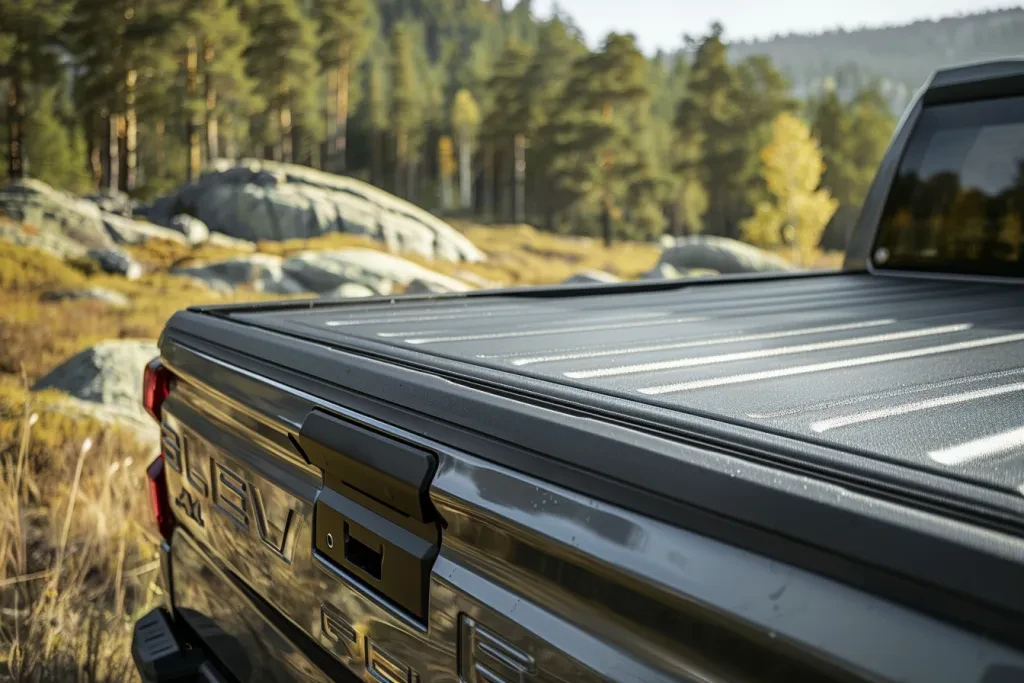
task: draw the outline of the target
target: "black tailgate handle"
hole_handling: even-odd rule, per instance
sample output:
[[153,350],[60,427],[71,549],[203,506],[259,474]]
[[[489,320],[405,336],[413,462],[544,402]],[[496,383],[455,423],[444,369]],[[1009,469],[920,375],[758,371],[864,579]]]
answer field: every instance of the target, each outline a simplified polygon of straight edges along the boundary
[[314,559],[327,573],[339,573],[349,581],[358,581],[389,602],[422,621],[426,619],[430,573],[440,545],[440,528],[438,517],[429,499],[429,487],[437,468],[437,454],[429,450],[314,408],[306,417],[299,434],[299,444],[311,463],[323,471],[324,484],[318,495],[314,512]]

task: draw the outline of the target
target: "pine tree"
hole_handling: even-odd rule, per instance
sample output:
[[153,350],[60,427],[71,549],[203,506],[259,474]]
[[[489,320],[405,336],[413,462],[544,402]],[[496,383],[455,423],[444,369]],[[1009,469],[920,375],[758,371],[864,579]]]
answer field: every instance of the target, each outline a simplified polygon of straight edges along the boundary
[[738,132],[743,116],[736,94],[739,87],[739,76],[729,62],[726,48],[721,39],[722,27],[716,24],[700,42],[688,39],[690,45],[696,51],[689,73],[686,93],[677,107],[675,122],[681,153],[676,165],[676,171],[700,183],[707,195],[707,211],[703,219],[704,226],[712,234],[729,235],[733,232],[731,221],[735,206],[744,194],[744,168],[748,161],[749,155]]
[[316,109],[316,89],[310,85],[316,82],[317,65],[314,56],[316,43],[314,23],[302,14],[297,0],[245,0],[242,9],[242,19],[250,29],[251,43],[245,51],[248,67],[248,75],[258,84],[257,92],[266,103],[266,110],[261,122],[262,141],[271,147],[271,156],[276,160],[293,161],[293,121],[296,112],[310,112]]
[[349,114],[351,75],[357,67],[367,46],[370,33],[368,23],[371,13],[369,0],[323,0],[314,4],[314,15],[318,24],[319,47],[318,55],[321,71],[326,74],[328,83],[325,106],[327,130],[327,169],[341,173],[346,172],[347,126]]
[[[194,62],[196,84],[192,105],[194,109],[192,129],[197,131],[201,118],[204,134],[207,162],[213,162],[222,156],[222,139],[233,150],[239,132],[237,126],[261,110],[262,101],[254,94],[255,84],[246,71],[245,51],[250,46],[250,31],[242,21],[238,7],[229,0],[190,0],[184,31]],[[191,135],[190,143],[198,147],[198,135]],[[198,149],[192,149],[190,159],[199,156]],[[196,99],[202,100],[197,107]]]
[[516,4],[502,17],[506,36],[522,44],[531,45],[536,43],[539,33],[537,24],[533,17],[534,13],[531,0],[517,0]]
[[522,220],[515,210],[516,200],[521,194],[524,169],[516,165],[516,159],[520,157],[526,140],[532,131],[531,120],[531,96],[526,79],[532,56],[526,45],[514,39],[509,39],[504,51],[494,66],[493,73],[487,84],[490,103],[490,108],[482,126],[485,143],[495,156],[498,170],[498,180],[500,215],[515,220]]
[[614,238],[613,222],[625,217],[631,233],[643,222],[645,232],[659,231],[660,225],[650,226],[649,221],[660,222],[660,212],[650,208],[658,183],[652,157],[649,114],[650,98],[645,59],[636,47],[633,36],[614,34],[607,36],[601,51],[583,57],[575,63],[573,75],[563,93],[556,115],[547,129],[545,140],[550,142],[552,180],[566,206],[570,206],[577,215],[599,216],[602,235],[607,244]]
[[412,36],[408,26],[400,24],[394,28],[391,38],[391,50],[392,54],[391,75],[392,92],[390,125],[395,137],[395,176],[394,189],[397,196],[408,197],[411,193],[411,148],[412,138],[417,132],[422,122],[422,112],[420,104],[422,96],[416,77],[416,68],[413,58]]
[[807,264],[820,243],[821,235],[836,209],[837,203],[830,195],[827,189],[819,189],[824,166],[820,150],[806,123],[792,114],[784,113],[778,116],[773,124],[771,142],[762,150],[761,157],[763,164],[762,174],[768,188],[776,202],[763,201],[758,204],[754,215],[742,223],[743,237],[749,242],[768,247],[784,243],[792,244],[797,263]]
[[865,196],[886,148],[895,123],[886,103],[876,89],[867,89],[857,94],[849,105],[844,105],[835,89],[828,89],[819,99],[810,105],[814,135],[819,138],[827,169],[821,182],[839,203],[839,207],[828,226],[823,241],[824,247],[840,249],[844,247],[855,223]]
[[859,91],[850,103],[851,120],[850,125],[850,139],[854,141],[850,156],[851,161],[861,172],[873,175],[888,145],[896,124],[896,120],[876,85]]
[[368,95],[367,106],[368,112],[371,152],[371,178],[373,183],[381,187],[386,185],[384,176],[385,144],[386,133],[390,119],[386,68],[379,62],[375,61],[370,65],[368,80]]
[[59,189],[79,193],[87,193],[91,188],[91,180],[86,168],[86,150],[84,138],[77,126],[68,126],[63,123],[59,90],[54,86],[39,93],[31,102],[30,114],[25,118],[24,159],[26,170],[35,177]]
[[8,157],[7,169],[10,177],[20,177],[24,174],[23,159],[25,136],[27,88],[30,83],[45,85],[55,83],[59,77],[58,34],[66,19],[71,3],[65,0],[21,0],[14,2],[5,2],[0,17],[0,63],[6,63],[7,93]]
[[685,92],[689,66],[684,54],[670,56],[659,51],[648,63],[649,80],[653,97],[651,107],[651,142],[662,182],[658,198],[662,206],[662,213],[672,234],[689,234],[702,231],[703,216],[707,209],[707,197],[692,165],[694,154],[699,150],[696,144],[678,139],[673,129],[674,115]]
[[472,185],[472,161],[473,149],[481,120],[480,108],[468,89],[460,89],[456,94],[453,102],[451,116],[451,125],[457,140],[459,166],[460,208],[466,210],[473,208]]
[[160,90],[173,58],[172,43],[184,7],[175,0],[76,0],[66,27],[66,39],[81,74],[75,88],[81,114],[86,121],[92,149],[101,162],[104,184],[111,189],[134,191],[137,185],[138,111],[148,97],[162,98]]
[[813,135],[819,140],[826,169],[821,183],[840,204],[827,229],[824,238],[825,244],[834,244],[849,232],[860,208],[854,205],[857,181],[855,168],[848,152],[856,143],[851,137],[851,124],[849,112],[835,88],[829,87],[818,100],[810,103]]
[[552,121],[559,112],[563,93],[572,75],[575,62],[588,53],[587,48],[573,28],[556,14],[553,18],[541,26],[537,48],[525,77],[525,86],[529,100],[531,133],[532,141],[527,150],[527,167],[532,169],[527,180],[528,193],[533,214],[549,229],[553,227],[554,215],[557,211],[558,193],[552,186],[548,171],[553,165],[552,154],[554,150],[551,141],[545,137],[552,129]]

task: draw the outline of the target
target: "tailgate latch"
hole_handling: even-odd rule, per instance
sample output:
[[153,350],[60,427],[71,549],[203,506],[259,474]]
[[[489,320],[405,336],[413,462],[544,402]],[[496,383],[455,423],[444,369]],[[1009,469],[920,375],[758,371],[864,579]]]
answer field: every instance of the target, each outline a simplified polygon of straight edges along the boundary
[[324,484],[318,495],[314,512],[314,560],[330,572],[339,573],[347,580],[357,582],[420,621],[426,621],[430,573],[440,547],[440,521],[430,501],[428,490],[437,468],[437,454],[410,443],[315,409],[304,420],[299,436],[299,443],[311,463],[323,470]]

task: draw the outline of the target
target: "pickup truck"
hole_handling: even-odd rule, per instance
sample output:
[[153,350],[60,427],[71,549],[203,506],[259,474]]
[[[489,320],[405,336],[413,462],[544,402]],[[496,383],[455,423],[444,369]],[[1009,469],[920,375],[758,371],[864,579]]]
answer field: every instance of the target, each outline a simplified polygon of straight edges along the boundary
[[197,307],[176,314],[165,327],[158,357],[146,369],[145,404],[162,429],[162,453],[147,470],[161,545],[164,604],[136,622],[132,653],[143,680],[527,683],[531,681],[894,681],[928,683],[1024,682],[1024,62],[1007,59],[935,72],[903,117],[871,187],[841,270],[487,291],[451,295]]

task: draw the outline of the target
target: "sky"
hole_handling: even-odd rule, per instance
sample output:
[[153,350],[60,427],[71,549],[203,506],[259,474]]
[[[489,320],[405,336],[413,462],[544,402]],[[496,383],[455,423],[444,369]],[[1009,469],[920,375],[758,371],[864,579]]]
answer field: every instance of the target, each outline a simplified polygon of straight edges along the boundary
[[[552,5],[557,4],[573,18],[591,45],[595,45],[611,30],[636,34],[642,50],[649,53],[659,48],[669,50],[680,47],[683,33],[702,35],[712,21],[718,20],[724,25],[727,39],[736,40],[790,32],[807,33],[842,27],[848,30],[859,27],[889,25],[1015,6],[1012,0],[996,3],[978,0],[611,0],[533,0],[533,12],[540,17],[550,17]],[[506,7],[514,3],[505,0]]]

